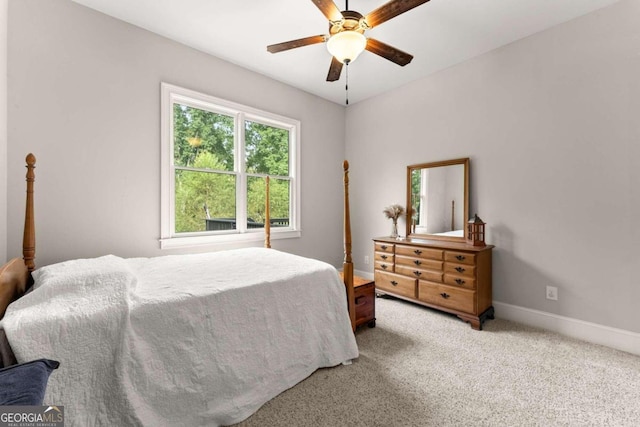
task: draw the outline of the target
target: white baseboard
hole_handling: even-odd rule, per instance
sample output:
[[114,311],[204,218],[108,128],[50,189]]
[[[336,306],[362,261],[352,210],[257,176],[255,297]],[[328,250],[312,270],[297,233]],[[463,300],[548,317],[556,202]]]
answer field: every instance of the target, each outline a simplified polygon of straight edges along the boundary
[[[640,333],[610,327],[550,313],[504,303],[493,300],[496,317],[525,324],[530,326],[537,327],[559,333],[570,337],[613,348],[640,356]],[[355,270],[354,274],[358,276],[373,280],[374,276],[371,272]]]
[[354,270],[354,275],[362,277],[368,279],[373,280],[374,278],[374,274],[370,272],[357,270]]
[[564,335],[638,355],[640,355],[640,334],[625,330],[615,328],[549,313],[495,301],[493,301],[496,317],[525,324],[559,333]]

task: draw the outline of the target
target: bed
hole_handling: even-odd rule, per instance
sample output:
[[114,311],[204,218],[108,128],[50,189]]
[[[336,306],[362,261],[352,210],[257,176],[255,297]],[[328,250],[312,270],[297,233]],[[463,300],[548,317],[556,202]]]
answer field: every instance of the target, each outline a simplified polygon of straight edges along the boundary
[[359,355],[353,332],[355,320],[348,195],[348,162],[344,163],[345,199],[345,242],[344,283],[334,267],[323,262],[270,249],[269,226],[266,227],[265,248],[247,248],[212,253],[125,259],[112,255],[89,259],[76,259],[35,269],[35,236],[33,224],[33,191],[35,158],[27,156],[27,202],[22,258],[9,261],[0,271],[0,325],[18,364],[42,357],[57,360],[61,366],[50,376],[45,404],[64,405],[67,425],[154,425],[229,425],[246,419],[267,401],[301,381],[319,368],[347,364]]
[[[413,223],[411,231],[412,233],[423,234],[428,234],[436,236],[459,237],[464,237],[464,229],[456,229],[455,224],[455,200],[451,200],[450,230],[446,231],[438,232],[430,232],[426,224],[422,225],[417,224]],[[443,228],[445,227],[434,227],[437,229]]]

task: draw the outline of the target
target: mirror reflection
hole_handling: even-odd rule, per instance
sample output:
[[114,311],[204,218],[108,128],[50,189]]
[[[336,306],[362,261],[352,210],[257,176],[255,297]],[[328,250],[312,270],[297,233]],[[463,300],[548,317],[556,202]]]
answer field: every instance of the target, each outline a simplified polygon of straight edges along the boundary
[[457,159],[448,161],[409,166],[407,179],[408,193],[408,227],[407,234],[416,237],[420,237],[451,240],[465,240],[465,225],[468,219],[468,159]]

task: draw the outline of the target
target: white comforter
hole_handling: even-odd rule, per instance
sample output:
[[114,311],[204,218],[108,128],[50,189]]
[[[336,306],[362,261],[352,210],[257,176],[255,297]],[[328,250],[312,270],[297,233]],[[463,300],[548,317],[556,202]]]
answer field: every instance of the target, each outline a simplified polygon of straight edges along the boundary
[[60,368],[51,375],[45,400],[46,404],[64,405],[67,425],[144,426],[204,426],[225,425],[241,421],[253,413],[264,403],[305,378],[320,367],[333,366],[357,357],[358,351],[348,318],[344,288],[335,269],[326,263],[269,249],[252,248],[206,254],[124,259],[114,256],[70,261],[41,268],[34,272],[35,289],[10,306],[0,326],[4,328],[19,362],[45,357],[61,361]]

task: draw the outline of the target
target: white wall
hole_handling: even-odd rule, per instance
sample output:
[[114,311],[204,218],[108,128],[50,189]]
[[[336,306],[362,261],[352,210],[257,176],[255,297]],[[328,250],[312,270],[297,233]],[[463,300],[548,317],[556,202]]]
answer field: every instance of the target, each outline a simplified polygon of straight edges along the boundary
[[69,1],[11,0],[9,4],[9,138],[8,251],[13,257],[20,254],[24,204],[24,156],[29,152],[36,154],[36,191],[37,265],[73,258],[113,253],[122,256],[151,256],[177,252],[159,249],[160,215],[160,82],[164,81],[239,103],[301,120],[302,239],[273,241],[275,248],[321,259],[340,266],[342,258],[342,163],[344,152],[344,107],[332,103],[104,15]]
[[[496,246],[493,265],[493,288],[495,301],[640,333],[640,284],[638,243],[640,239],[640,56],[640,0],[627,0],[519,41],[386,94],[351,106],[347,110],[347,157],[351,162],[355,269],[372,273],[372,266],[363,264],[364,256],[372,254],[372,237],[388,234],[389,224],[380,210],[394,202],[404,203],[406,165],[464,157],[471,157],[471,213],[476,212],[488,225],[487,240]],[[546,285],[559,287],[558,302],[544,299]]]
[[0,263],[6,262],[7,256],[7,206],[6,202],[7,198],[7,97],[7,24],[8,0],[0,0]]

